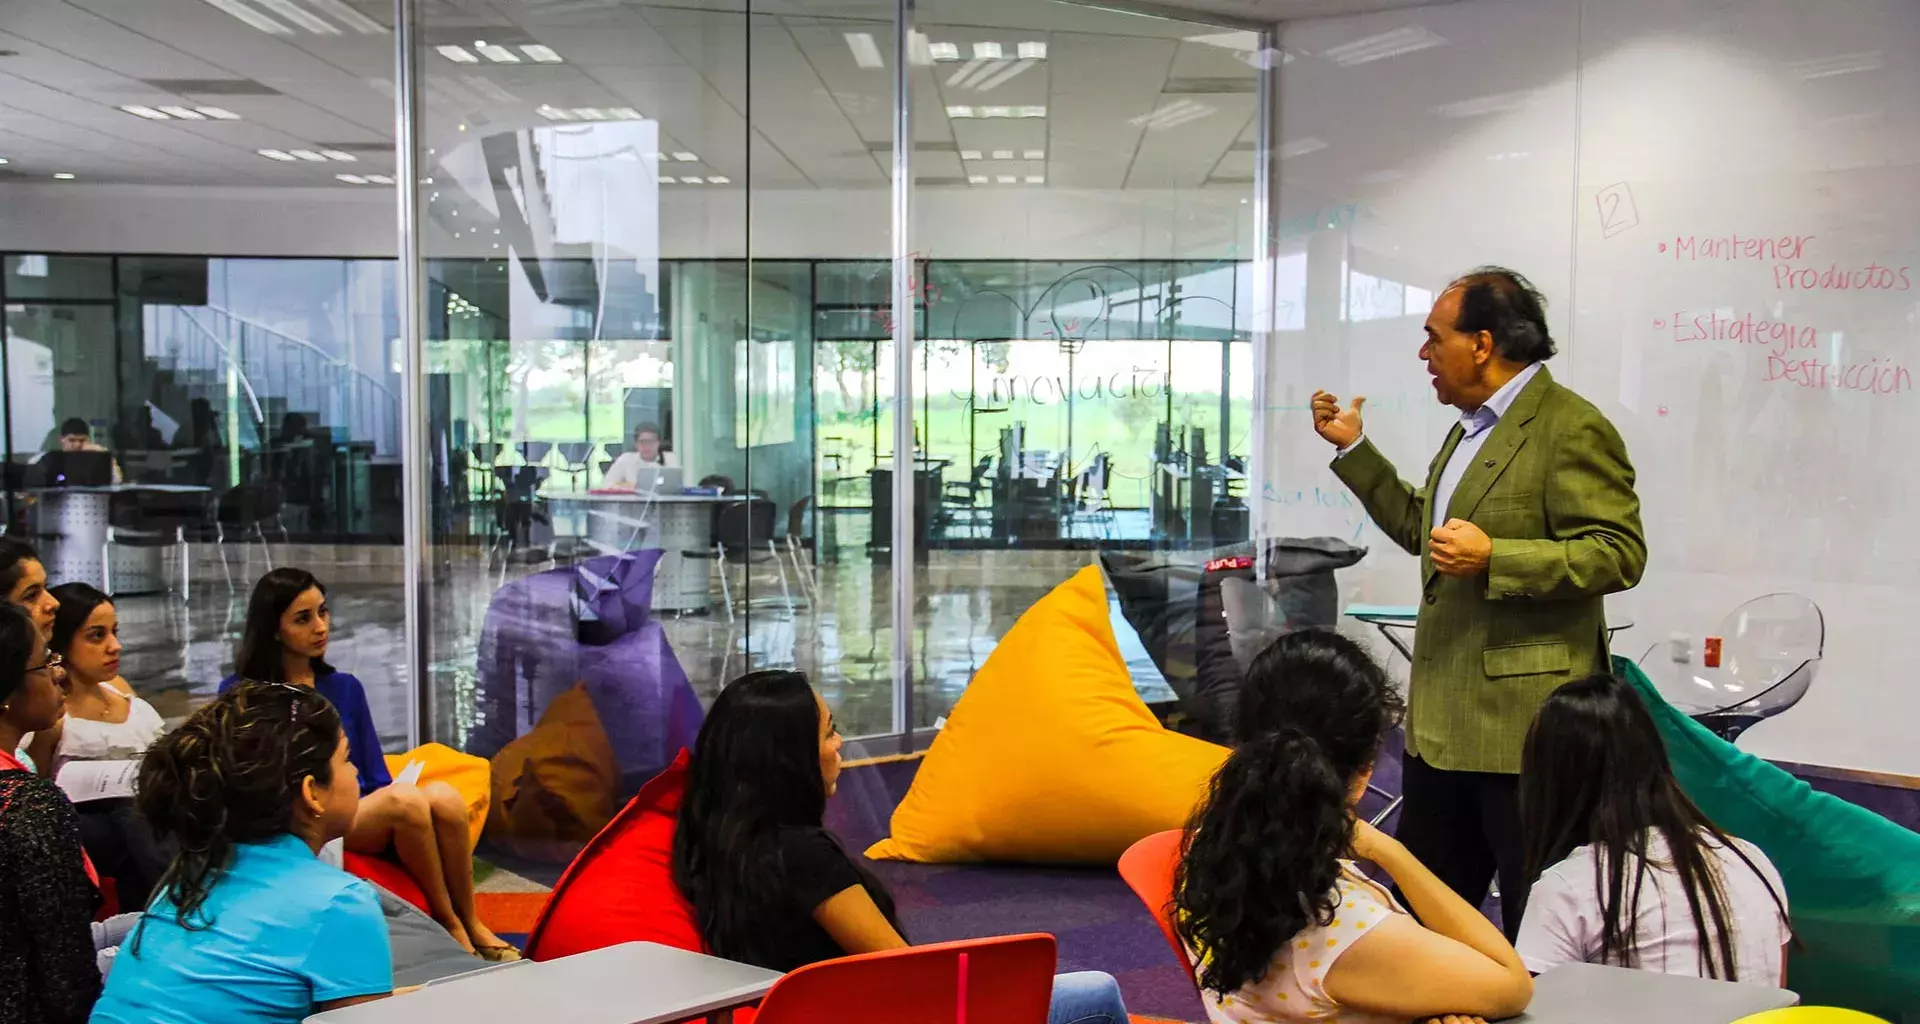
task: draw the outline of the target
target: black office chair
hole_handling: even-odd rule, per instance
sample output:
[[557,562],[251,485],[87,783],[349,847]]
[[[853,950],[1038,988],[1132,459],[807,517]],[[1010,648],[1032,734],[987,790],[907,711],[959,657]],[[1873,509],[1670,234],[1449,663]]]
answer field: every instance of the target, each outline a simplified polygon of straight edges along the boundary
[[229,527],[239,533],[244,543],[249,536],[259,541],[265,553],[269,571],[275,568],[270,544],[264,529],[269,522],[281,535],[284,545],[291,542],[280,516],[283,503],[283,491],[278,483],[269,479],[242,483],[221,495],[214,517],[216,548],[222,561],[223,573],[231,589],[233,582],[226,557],[225,546]]
[[731,622],[733,603],[732,590],[725,567],[730,564],[741,566],[743,589],[749,583],[752,566],[772,561],[776,569],[782,593],[782,603],[792,615],[796,610],[785,568],[774,539],[778,509],[772,501],[756,497],[722,506],[715,526],[714,549],[716,568],[720,573],[723,595]]
[[963,512],[970,525],[977,522],[981,510],[978,505],[979,496],[986,488],[986,481],[991,471],[993,456],[987,455],[980,458],[973,468],[969,479],[965,482],[957,481],[945,483],[941,497],[942,519],[953,521]]

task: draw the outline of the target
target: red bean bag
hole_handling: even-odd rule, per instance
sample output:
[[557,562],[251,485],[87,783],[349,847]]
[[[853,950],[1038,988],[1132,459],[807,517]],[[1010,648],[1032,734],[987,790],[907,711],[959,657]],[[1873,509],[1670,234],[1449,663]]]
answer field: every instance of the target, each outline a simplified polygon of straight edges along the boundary
[[631,941],[649,941],[697,952],[706,952],[691,908],[678,889],[672,875],[672,846],[678,811],[685,792],[690,756],[684,749],[667,769],[647,783],[575,857],[556,885],[530,935],[526,951],[529,960],[544,961]]
[[363,855],[348,851],[343,854],[343,868],[349,873],[383,887],[395,895],[425,912],[429,912],[425,896],[420,887],[402,865],[394,861],[379,857]]

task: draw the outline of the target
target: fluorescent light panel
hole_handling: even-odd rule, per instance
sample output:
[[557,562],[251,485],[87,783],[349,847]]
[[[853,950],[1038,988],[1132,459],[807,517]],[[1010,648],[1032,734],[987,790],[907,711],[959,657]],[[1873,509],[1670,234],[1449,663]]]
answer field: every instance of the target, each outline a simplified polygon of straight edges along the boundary
[[704,184],[704,179],[697,176],[684,176],[679,180],[684,184],[688,184],[697,185]]
[[300,160],[312,162],[325,162],[326,158],[317,152],[307,149],[296,149],[288,151],[291,155]]
[[333,149],[323,149],[319,151],[321,155],[330,160],[341,162],[356,162],[357,158],[352,154],[344,151]]
[[70,172],[57,172],[52,175],[56,180],[74,180],[76,176]]
[[375,35],[388,33],[387,27],[371,19],[341,0],[305,0],[309,5],[363,35]]
[[1409,25],[1392,31],[1363,38],[1323,51],[1323,55],[1342,67],[1349,67],[1444,45],[1446,40],[1423,26]]
[[1029,160],[1038,160],[1045,159],[1045,151],[1041,149],[1029,149],[1024,151],[1023,158]]
[[863,68],[876,69],[883,68],[885,64],[878,47],[872,34],[864,32],[847,32],[844,36],[857,66]]
[[611,108],[608,112],[612,118],[620,120],[644,120],[644,115],[635,108],[628,107]]
[[259,5],[299,27],[319,35],[342,35],[341,30],[332,24],[310,13],[291,0],[255,0]]
[[353,184],[366,184],[367,178],[354,174],[346,174],[342,173],[335,176],[338,181]]
[[1531,102],[1535,94],[1532,89],[1487,95],[1440,105],[1432,108],[1435,113],[1447,118],[1460,119],[1482,116],[1519,109]]
[[206,116],[190,108],[176,105],[171,105],[157,108],[163,112],[175,118],[186,120],[207,120]]
[[282,150],[276,149],[261,149],[256,150],[257,154],[276,161],[287,162],[295,161],[297,158]]
[[1048,44],[1043,41],[1023,41],[1018,44],[1016,52],[1021,59],[1028,60],[1041,60],[1046,58],[1048,53]]
[[986,175],[971,175],[968,179],[970,184],[986,184],[990,181]]
[[700,159],[696,154],[686,151],[675,151],[672,155],[675,160],[683,162],[696,162]]
[[390,185],[394,184],[394,179],[386,175],[368,175],[367,180],[372,183],[383,185]]
[[999,42],[975,42],[972,46],[973,57],[977,60],[1000,60],[1005,58],[1005,50]]
[[118,108],[125,112],[143,118],[153,120],[169,120],[170,116],[155,108],[139,105],[125,105]]
[[476,40],[472,48],[482,56],[496,63],[509,64],[521,63],[521,58],[507,47]]
[[209,118],[216,120],[233,121],[242,119],[240,115],[224,108],[209,106],[201,106],[196,108],[199,112]]
[[204,0],[207,4],[225,13],[262,32],[273,35],[290,35],[295,34],[292,29],[253,9],[241,0]]
[[928,51],[932,59],[936,61],[951,61],[960,59],[960,52],[958,44],[947,42],[929,43]]
[[1013,150],[1007,149],[1005,150],[996,150],[992,152],[993,159],[1000,160],[1010,160],[1014,158]]
[[461,46],[449,44],[436,46],[435,50],[448,59],[456,63],[467,64],[479,63],[479,58]]
[[550,47],[540,44],[526,44],[520,46],[521,51],[536,62],[543,63],[564,63],[560,55]]
[[982,159],[982,151],[976,150],[962,150],[959,154],[962,160],[976,161]]
[[731,178],[721,175],[708,176],[707,181],[712,184],[729,184]]
[[1879,70],[1884,66],[1884,54],[1876,50],[1794,62],[1790,66],[1799,78],[1809,80]]

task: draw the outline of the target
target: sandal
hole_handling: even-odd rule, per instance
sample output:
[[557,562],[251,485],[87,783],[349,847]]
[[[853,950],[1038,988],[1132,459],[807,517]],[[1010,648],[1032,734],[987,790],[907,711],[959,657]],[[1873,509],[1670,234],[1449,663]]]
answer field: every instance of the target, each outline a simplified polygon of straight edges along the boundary
[[509,943],[496,946],[483,946],[475,948],[474,955],[490,963],[503,963],[519,961],[523,959],[521,951]]

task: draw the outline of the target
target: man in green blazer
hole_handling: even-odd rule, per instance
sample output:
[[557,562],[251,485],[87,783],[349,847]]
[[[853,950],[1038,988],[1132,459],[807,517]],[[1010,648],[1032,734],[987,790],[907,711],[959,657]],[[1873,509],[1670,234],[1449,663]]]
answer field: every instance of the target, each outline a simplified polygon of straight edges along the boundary
[[1478,905],[1497,869],[1506,933],[1516,934],[1527,895],[1515,790],[1523,740],[1540,703],[1558,685],[1608,668],[1603,597],[1635,586],[1648,557],[1630,463],[1621,437],[1597,407],[1554,381],[1543,362],[1555,353],[1540,294],[1519,273],[1487,266],[1457,280],[1435,301],[1420,350],[1439,400],[1462,411],[1418,487],[1400,479],[1391,462],[1364,437],[1360,397],[1342,409],[1338,398],[1321,390],[1313,398],[1314,429],[1340,450],[1331,465],[1385,535],[1421,561],[1421,592],[1411,674],[1399,840],[1458,894]]

